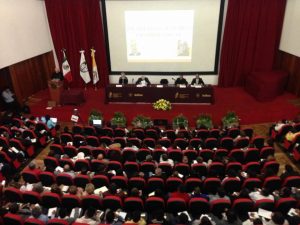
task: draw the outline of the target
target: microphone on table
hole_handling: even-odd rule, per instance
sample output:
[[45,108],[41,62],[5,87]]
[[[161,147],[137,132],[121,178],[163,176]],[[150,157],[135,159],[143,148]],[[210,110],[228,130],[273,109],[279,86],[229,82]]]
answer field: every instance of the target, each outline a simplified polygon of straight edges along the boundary
[[132,78],[132,84],[134,84],[134,78]]
[[172,80],[176,81],[176,79],[172,77]]

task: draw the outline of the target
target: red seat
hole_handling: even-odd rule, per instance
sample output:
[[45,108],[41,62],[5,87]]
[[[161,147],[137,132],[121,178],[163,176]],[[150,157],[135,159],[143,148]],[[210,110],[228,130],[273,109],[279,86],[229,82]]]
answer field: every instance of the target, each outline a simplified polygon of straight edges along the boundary
[[39,204],[41,200],[41,197],[39,193],[32,191],[24,191],[22,197],[23,195],[23,199],[24,203],[37,204]]
[[199,215],[208,213],[210,210],[210,205],[207,199],[203,198],[192,198],[189,202],[189,211],[193,216],[197,216]]
[[90,171],[90,164],[88,160],[84,159],[78,159],[75,161],[74,170],[77,171],[81,171],[82,166],[83,167],[86,167],[88,171],[89,169]]
[[46,168],[50,168],[55,169],[58,165],[59,167],[59,162],[57,158],[48,156],[44,158],[44,164]]
[[147,185],[148,183],[147,187],[148,185],[148,192],[150,193],[156,190],[157,189],[164,190],[164,180],[161,178],[154,177],[150,177],[148,180]]
[[74,164],[73,160],[69,158],[61,158],[59,161],[59,163],[60,167],[64,168],[65,165],[69,165],[70,169],[73,170],[75,165]]
[[280,177],[276,176],[272,176],[265,178],[263,185],[263,188],[266,188],[272,192],[275,190],[279,190],[281,187],[281,181]]
[[68,133],[62,133],[60,136],[61,142],[62,144],[67,145],[68,142],[72,142],[73,144],[73,138],[72,134]]
[[171,197],[167,200],[167,204],[166,208],[168,212],[176,213],[186,211],[187,209],[187,207],[186,202],[181,198]]
[[145,134],[144,130],[140,128],[137,128],[132,131],[135,136],[136,137],[141,140],[143,140],[145,138]]
[[100,196],[96,195],[85,195],[87,196],[83,196],[81,200],[81,205],[83,209],[86,209],[92,207],[96,209],[101,209],[102,207],[102,202]]
[[185,139],[181,138],[177,138],[174,140],[174,144],[180,148],[181,150],[182,148],[182,150],[187,148],[189,144],[189,142]]
[[141,177],[134,177],[130,178],[128,182],[128,186],[130,189],[134,188],[134,187],[139,189],[140,190],[144,190],[144,189],[146,185],[145,179]]
[[117,161],[109,161],[108,166],[108,170],[122,170],[123,168],[122,163],[121,163]]
[[217,157],[222,159],[222,158],[227,156],[228,154],[228,150],[227,149],[219,148],[215,151],[214,158],[216,158]]
[[58,185],[64,184],[63,185],[69,186],[73,185],[73,179],[71,175],[65,173],[61,173],[56,176],[56,181]]
[[111,183],[115,183],[119,188],[126,189],[128,184],[128,182],[127,177],[123,176],[113,176],[111,179]]
[[209,159],[213,159],[214,153],[214,151],[210,149],[203,149],[199,151],[199,156],[201,156],[206,163]]
[[105,196],[103,199],[103,207],[106,209],[110,209],[114,211],[118,209],[119,209],[123,208],[123,204],[122,199],[118,196]]
[[24,225],[44,225],[46,224],[42,221],[38,219],[34,218],[27,218],[24,223]]
[[181,178],[175,177],[168,177],[166,180],[166,182],[165,187],[167,192],[173,192],[177,190],[179,186],[183,184],[183,182]]
[[223,137],[220,142],[220,147],[225,149],[229,150],[233,149],[234,143],[233,139],[230,137]]
[[235,148],[245,148],[249,146],[249,138],[247,137],[242,137],[238,138],[235,142]]
[[109,184],[109,180],[107,176],[103,175],[96,175],[91,179],[92,185],[93,183],[95,187],[98,188],[102,187],[103,186],[107,186],[108,188]]
[[199,149],[201,147],[202,143],[202,139],[198,138],[191,138],[189,142],[189,145],[193,147],[195,149]]
[[153,138],[145,138],[143,141],[143,145],[144,145],[151,148],[155,148],[156,142],[157,141]]
[[76,148],[74,146],[70,145],[66,145],[65,147],[64,145],[64,153],[70,157],[71,158],[75,157],[78,153]]
[[121,145],[121,148],[124,148],[126,145],[126,139],[123,137],[116,137],[113,139],[113,143],[117,143]]
[[275,203],[274,200],[268,199],[258,199],[260,200],[256,200],[255,205],[255,209],[260,209],[258,208],[264,209],[270,211],[274,211],[274,207]]
[[228,131],[228,134],[227,135],[232,138],[234,139],[238,136],[240,135],[240,129],[235,127],[232,127],[234,128],[230,128]]
[[234,200],[232,204],[232,208],[237,214],[242,216],[243,215],[247,214],[248,212],[252,212],[252,211],[254,208],[254,203],[251,199],[245,198],[239,198],[235,200]]
[[228,157],[233,158],[238,162],[239,162],[243,163],[244,161],[244,151],[240,149],[234,149],[230,151],[228,155]]
[[90,183],[90,176],[88,175],[77,174],[73,179],[74,185],[76,185],[78,187],[85,188],[88,183]]
[[245,152],[244,157],[244,161],[245,163],[250,162],[258,162],[259,160],[259,154],[260,154],[258,149],[256,148],[248,148]]
[[294,187],[299,188],[300,186],[300,176],[290,176],[286,178],[285,179],[282,184],[282,187]]
[[64,154],[64,150],[62,146],[63,145],[57,144],[51,144],[50,146],[50,150],[51,150],[55,153],[53,154],[63,155]]
[[168,138],[162,138],[158,140],[157,143],[162,146],[166,148],[170,147],[171,145],[171,140]]
[[265,159],[270,155],[274,156],[274,152],[275,152],[274,148],[270,146],[265,146],[267,147],[263,147],[260,151],[260,158]]
[[144,207],[143,200],[139,197],[127,197],[126,199],[125,197],[124,203],[124,207],[125,211],[130,212],[138,210],[143,211]]
[[223,198],[221,199],[217,199],[210,201],[210,211],[215,215],[222,215],[220,214],[224,212],[231,207],[231,201],[229,199],[225,199]]
[[136,154],[137,159],[139,162],[143,162],[149,154],[150,155],[151,155],[151,151],[148,149],[142,148],[138,150]]
[[179,171],[177,172],[185,176],[189,175],[190,171],[190,166],[188,164],[184,163],[177,163],[174,168],[175,171]]
[[124,128],[115,128],[114,132],[114,136],[117,137],[125,137],[126,136],[126,132]]
[[170,150],[168,153],[168,157],[174,161],[176,162],[180,162],[182,161],[183,153],[181,150]]
[[233,170],[237,172],[238,173],[240,171],[242,171],[242,164],[239,162],[230,162],[226,164],[226,172],[229,170]]
[[193,191],[194,191],[195,188],[198,187],[200,188],[202,185],[202,180],[199,178],[194,178],[190,177],[186,179],[184,183],[185,183],[186,190],[189,194],[190,193]]
[[22,173],[22,177],[25,182],[28,183],[33,184],[31,183],[36,183],[40,181],[39,178],[39,174],[36,173],[36,172],[28,170],[24,170]]
[[48,186],[48,187],[52,185],[52,184],[56,182],[56,178],[53,173],[49,172],[44,171],[46,172],[41,172],[39,176],[41,183],[42,181],[43,186]]
[[164,162],[162,162],[158,164],[158,168],[160,168],[164,174],[168,177],[169,176],[173,173],[173,167],[169,164],[171,163]]
[[239,192],[241,188],[241,183],[240,179],[239,179],[235,177],[229,177],[224,180],[223,179],[222,185],[224,189],[227,193]]
[[62,219],[59,219],[56,218],[48,220],[47,225],[69,225],[69,224],[66,220]]
[[191,162],[194,160],[196,160],[197,156],[198,156],[198,152],[195,150],[183,150],[183,156],[187,156],[190,163]]
[[[98,147],[99,145],[99,141],[98,137],[94,136],[88,136],[87,135],[86,140],[87,145],[94,147]],[[110,140],[109,144],[111,144],[112,140],[111,142],[111,138],[109,138]]]
[[275,173],[273,174],[277,174],[279,170],[279,166],[280,166],[278,162],[274,161],[267,161],[269,162],[265,162],[261,171],[271,170]]
[[62,203],[62,207],[66,208],[67,209],[71,209],[76,208],[81,206],[81,201],[79,197],[75,195],[68,194],[64,194],[62,197],[61,201]]
[[264,145],[265,140],[263,136],[255,136],[252,141],[253,146],[259,149],[261,149],[265,146]]
[[216,193],[218,189],[221,185],[221,182],[219,178],[206,178],[203,183],[203,192],[208,193]]
[[84,144],[85,144],[85,137],[82,135],[73,133],[75,134],[73,137],[73,145],[77,148]]
[[262,181],[258,178],[246,178],[243,183],[242,188],[246,188],[250,191],[252,191],[256,188],[261,188],[262,184]]
[[4,192],[4,196],[6,197],[7,201],[12,202],[22,202],[23,200],[22,196],[22,192],[18,189],[11,187],[7,188],[6,188]]
[[209,130],[205,129],[200,129],[196,131],[196,137],[200,138],[200,139],[204,140],[210,136]]
[[193,163],[191,167],[192,171],[193,171],[199,175],[199,177],[205,176],[204,177],[207,175],[207,166],[205,164],[201,163],[195,163],[194,165]]
[[212,163],[208,165],[208,174],[212,172],[217,175],[222,176],[224,176],[225,172],[225,165],[223,163],[219,162],[212,162]]
[[285,198],[281,198],[276,202],[275,207],[276,210],[281,212],[284,215],[288,213],[291,208],[295,208],[297,203],[296,199],[295,199],[291,197],[287,197]]
[[151,172],[154,173],[156,167],[154,163],[152,162],[142,162],[140,165],[140,171],[145,172],[143,173],[147,173]]
[[132,162],[128,161],[124,163],[124,171],[126,172],[127,176],[128,174],[131,175],[139,171],[139,164],[136,162]]
[[61,198],[58,194],[49,192],[44,192],[41,197],[41,202],[42,206],[44,206],[46,208],[60,207],[61,205]]
[[83,126],[81,125],[74,125],[72,128],[72,132],[75,134],[82,134],[83,132]]
[[96,132],[95,127],[91,126],[86,126],[85,125],[84,130],[85,135],[92,136],[96,135]]
[[7,224],[8,225],[23,225],[23,220],[21,216],[19,215],[14,214],[10,213],[6,213],[4,217],[3,216],[3,221],[5,225]]
[[164,210],[165,208],[165,204],[164,199],[163,199],[159,197],[151,196],[152,197],[148,197],[145,202],[145,207],[146,211],[151,213],[152,212],[159,210],[157,209]]
[[103,136],[99,138],[99,143],[102,144],[103,143],[107,146],[111,145],[112,143],[113,142],[111,137],[107,136]]
[[205,141],[205,148],[209,149],[213,149],[218,147],[218,142],[216,138],[207,138]]

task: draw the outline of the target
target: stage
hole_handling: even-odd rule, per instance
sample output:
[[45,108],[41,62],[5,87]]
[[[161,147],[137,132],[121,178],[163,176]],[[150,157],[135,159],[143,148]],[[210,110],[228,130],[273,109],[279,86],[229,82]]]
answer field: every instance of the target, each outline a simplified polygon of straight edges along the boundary
[[235,111],[242,121],[239,122],[243,125],[273,122],[283,119],[293,119],[300,110],[295,103],[299,102],[295,96],[289,93],[285,93],[272,101],[263,103],[257,101],[242,88],[224,88],[214,87],[214,97],[215,101],[213,105],[191,104],[172,104],[172,109],[169,111],[160,111],[154,110],[151,103],[139,104],[132,103],[124,104],[105,104],[105,90],[101,89],[95,90],[91,88],[83,90],[86,101],[82,104],[78,106],[74,105],[67,105],[54,107],[50,110],[46,109],[48,101],[50,100],[49,90],[47,89],[37,93],[29,98],[29,104],[33,115],[40,116],[47,114],[58,118],[58,121],[62,121],[69,122],[74,108],[78,109],[82,120],[86,124],[90,110],[96,109],[102,112],[105,121],[109,121],[115,112],[123,112],[128,120],[127,125],[130,126],[133,118],[138,114],[142,114],[153,119],[168,119],[170,123],[174,117],[181,113],[188,118],[190,126],[194,126],[196,118],[201,113],[210,113],[215,124],[219,126],[222,116],[229,111]]

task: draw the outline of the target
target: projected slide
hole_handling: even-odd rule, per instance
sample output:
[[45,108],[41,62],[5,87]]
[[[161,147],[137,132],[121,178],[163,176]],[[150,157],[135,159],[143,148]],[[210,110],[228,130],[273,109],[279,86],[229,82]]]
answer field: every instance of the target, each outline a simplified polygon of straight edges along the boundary
[[128,62],[190,62],[192,55],[193,30],[194,12],[191,10],[161,10],[159,11],[125,11],[125,26],[126,32],[127,58]]
[[186,72],[204,72],[217,74],[219,45],[222,31],[222,3],[225,0],[104,0],[102,1],[105,16],[104,23],[107,30],[107,40],[106,40],[111,73],[119,73],[120,71],[131,72],[136,72],[142,74],[145,72],[153,73]]

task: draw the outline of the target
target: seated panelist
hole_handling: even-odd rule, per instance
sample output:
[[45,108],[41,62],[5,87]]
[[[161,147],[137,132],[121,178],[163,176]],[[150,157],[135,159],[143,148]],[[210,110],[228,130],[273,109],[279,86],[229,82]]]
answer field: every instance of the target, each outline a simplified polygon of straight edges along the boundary
[[201,79],[203,78],[200,78],[199,74],[196,74],[196,75],[195,79],[194,77],[191,83],[191,85],[203,85],[204,87],[205,84],[203,80]]
[[176,79],[175,84],[176,86],[181,85],[186,85],[187,87],[188,83],[184,77],[182,76],[184,75],[180,75],[180,77]]
[[128,84],[128,78],[126,76],[124,72],[122,72],[120,77],[119,80],[119,84],[123,84],[121,85],[125,84]]
[[136,85],[142,85],[146,86],[151,84],[148,78],[143,75],[139,78],[138,79],[136,82]]

